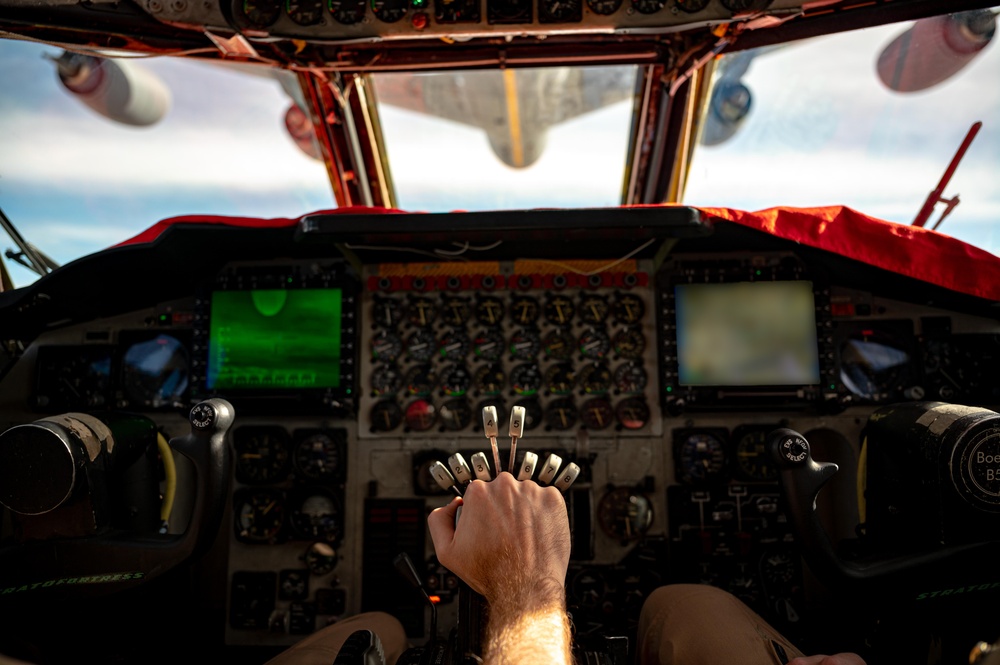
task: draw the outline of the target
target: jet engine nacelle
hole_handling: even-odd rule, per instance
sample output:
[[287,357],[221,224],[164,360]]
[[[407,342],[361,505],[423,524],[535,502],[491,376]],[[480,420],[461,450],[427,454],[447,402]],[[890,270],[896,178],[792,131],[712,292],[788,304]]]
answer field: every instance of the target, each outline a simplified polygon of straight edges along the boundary
[[713,89],[700,140],[702,145],[711,146],[720,144],[732,137],[741,126],[749,113],[752,105],[752,96],[748,87],[740,81],[723,80]]
[[171,95],[169,89],[155,74],[135,63],[120,59],[115,60],[64,52],[58,58],[54,58],[60,82],[70,93],[99,114],[117,122],[134,126],[148,126],[156,123],[165,115],[171,104]]

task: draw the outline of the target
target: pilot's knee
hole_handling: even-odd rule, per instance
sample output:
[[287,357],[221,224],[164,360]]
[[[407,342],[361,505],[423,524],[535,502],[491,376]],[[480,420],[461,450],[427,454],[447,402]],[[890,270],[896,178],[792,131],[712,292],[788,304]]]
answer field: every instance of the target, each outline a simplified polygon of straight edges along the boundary
[[673,584],[658,588],[648,596],[642,608],[641,615],[668,618],[677,610],[681,610],[686,617],[705,614],[710,616],[718,612],[720,604],[731,602],[736,599],[732,594],[713,586],[701,584]]

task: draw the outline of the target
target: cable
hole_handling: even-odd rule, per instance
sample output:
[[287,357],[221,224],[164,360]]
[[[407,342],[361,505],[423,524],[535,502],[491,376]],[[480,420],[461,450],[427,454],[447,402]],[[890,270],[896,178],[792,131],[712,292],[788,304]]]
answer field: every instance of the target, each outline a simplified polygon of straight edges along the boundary
[[610,269],[619,264],[627,260],[657,240],[652,238],[620,258],[610,263],[591,271],[581,271],[570,265],[556,261],[550,260],[539,260],[540,263],[546,263],[583,276],[595,275]]
[[[354,245],[348,243],[344,243],[344,247],[351,249],[382,251],[391,251],[410,252],[435,258],[440,258],[440,256],[432,252],[408,247],[378,246]],[[468,261],[468,260],[457,256],[458,260]]]
[[165,479],[165,489],[160,513],[161,521],[160,533],[167,533],[167,524],[171,514],[176,492],[177,480],[175,463],[172,450],[163,434],[157,431],[157,441],[158,449],[163,463]]

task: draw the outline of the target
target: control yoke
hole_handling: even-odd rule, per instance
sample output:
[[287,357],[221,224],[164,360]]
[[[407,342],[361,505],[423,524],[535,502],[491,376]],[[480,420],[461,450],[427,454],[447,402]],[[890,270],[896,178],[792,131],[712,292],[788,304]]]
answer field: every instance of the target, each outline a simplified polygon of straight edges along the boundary
[[[233,406],[222,398],[212,398],[196,404],[189,413],[190,433],[170,440],[170,447],[191,461],[196,478],[192,513],[184,533],[163,535],[154,531],[129,529],[113,524],[94,530],[92,534],[68,536],[60,526],[81,514],[78,505],[92,506],[86,494],[103,492],[99,487],[87,487],[86,458],[81,463],[79,450],[90,451],[89,463],[111,456],[111,450],[129,445],[127,440],[116,441],[107,429],[98,438],[85,431],[85,441],[79,440],[80,427],[59,429],[44,421],[10,429],[0,437],[0,453],[9,469],[3,474],[5,505],[14,512],[15,530],[30,531],[33,524],[44,523],[45,537],[21,538],[0,551],[0,602],[26,603],[34,599],[51,599],[53,595],[100,596],[128,589],[159,576],[208,549],[216,537],[225,509],[232,458],[225,440],[235,416]],[[19,512],[18,505],[30,505],[26,483],[18,483],[17,474],[45,473],[50,485],[61,481],[57,494],[67,498],[62,502],[52,501],[41,510]],[[76,471],[57,477],[50,467],[35,472],[40,454],[48,454],[56,466],[68,467],[71,459]],[[100,431],[100,422],[83,414],[66,414],[80,421],[91,422]],[[12,484],[21,496],[6,491]]]
[[821,489],[839,469],[837,464],[814,461],[807,438],[793,430],[782,427],[769,434],[767,442],[768,455],[779,469],[782,488],[787,504],[787,512],[806,561],[817,576],[832,588],[853,588],[863,584],[866,591],[893,592],[905,595],[940,584],[961,582],[963,574],[980,569],[989,561],[995,561],[997,543],[973,543],[948,546],[910,553],[865,547],[861,541],[852,541],[862,546],[851,548],[835,548],[817,515],[816,500]]

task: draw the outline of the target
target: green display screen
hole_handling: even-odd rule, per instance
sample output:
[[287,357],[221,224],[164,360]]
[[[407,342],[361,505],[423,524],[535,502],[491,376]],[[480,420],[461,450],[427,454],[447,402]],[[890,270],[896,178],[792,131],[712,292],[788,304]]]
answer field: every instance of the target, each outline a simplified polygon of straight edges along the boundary
[[340,289],[295,289],[289,290],[218,291],[213,293],[211,303],[206,387],[213,390],[236,389],[259,390],[278,389],[339,388],[341,381],[341,333],[342,293]]

